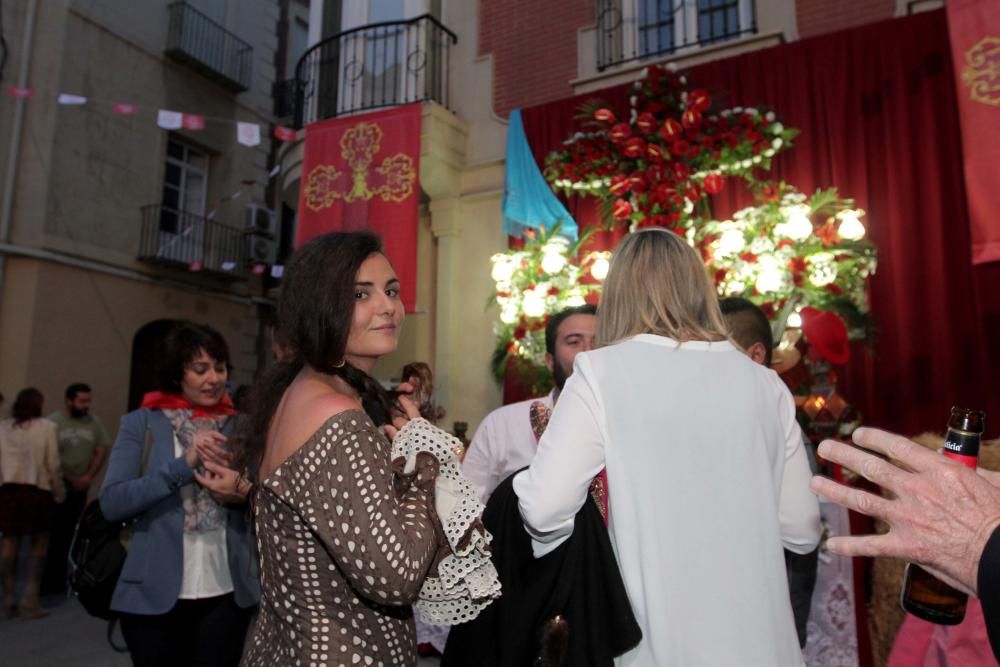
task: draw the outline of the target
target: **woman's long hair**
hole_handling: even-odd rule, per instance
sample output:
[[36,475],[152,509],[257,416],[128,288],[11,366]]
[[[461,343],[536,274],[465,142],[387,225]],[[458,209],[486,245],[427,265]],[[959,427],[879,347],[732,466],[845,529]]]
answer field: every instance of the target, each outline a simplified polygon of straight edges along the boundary
[[277,327],[292,349],[292,356],[275,364],[256,383],[250,393],[248,415],[241,421],[236,438],[236,469],[256,478],[273,416],[283,395],[299,372],[307,365],[318,372],[340,377],[360,395],[363,407],[377,425],[388,423],[393,398],[374,378],[344,361],[355,305],[355,280],[361,265],[371,255],[382,252],[382,243],[378,236],[364,232],[327,234],[315,238],[300,248],[292,257],[285,270],[279,302]]
[[665,336],[677,341],[719,341],[727,339],[727,329],[721,314],[717,298],[704,264],[696,251],[673,232],[658,228],[647,228],[627,236],[616,248],[608,275],[603,285],[599,311],[597,337],[600,344],[607,345],[643,333]]

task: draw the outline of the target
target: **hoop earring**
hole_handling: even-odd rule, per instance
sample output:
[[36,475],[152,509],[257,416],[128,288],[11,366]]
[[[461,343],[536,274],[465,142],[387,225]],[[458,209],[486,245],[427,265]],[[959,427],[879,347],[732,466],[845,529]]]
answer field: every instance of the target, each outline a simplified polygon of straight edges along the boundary
[[341,368],[345,366],[346,362],[346,358],[344,358],[338,363],[333,365],[334,368]]

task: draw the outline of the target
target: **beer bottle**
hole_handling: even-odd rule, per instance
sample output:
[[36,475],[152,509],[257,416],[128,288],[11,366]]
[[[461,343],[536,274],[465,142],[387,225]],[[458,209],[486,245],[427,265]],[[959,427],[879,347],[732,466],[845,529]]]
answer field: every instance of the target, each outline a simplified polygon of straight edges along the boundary
[[[968,595],[941,581],[914,563],[907,563],[901,596],[901,606],[907,612],[932,623],[944,625],[957,625],[964,619]],[[975,470],[977,464],[981,437],[984,427],[985,416],[982,411],[955,407],[951,411],[943,454]]]

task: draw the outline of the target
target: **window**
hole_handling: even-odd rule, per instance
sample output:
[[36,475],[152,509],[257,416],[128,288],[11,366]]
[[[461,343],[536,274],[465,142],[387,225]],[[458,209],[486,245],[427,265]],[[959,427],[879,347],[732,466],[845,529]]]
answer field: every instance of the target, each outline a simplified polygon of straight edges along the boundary
[[597,0],[598,70],[614,65],[665,55],[710,44],[731,40],[755,32],[754,0]]
[[208,170],[208,155],[173,137],[168,137],[161,204],[160,232],[179,234],[185,233],[190,224],[185,224],[187,216],[194,216],[199,219],[205,214]]

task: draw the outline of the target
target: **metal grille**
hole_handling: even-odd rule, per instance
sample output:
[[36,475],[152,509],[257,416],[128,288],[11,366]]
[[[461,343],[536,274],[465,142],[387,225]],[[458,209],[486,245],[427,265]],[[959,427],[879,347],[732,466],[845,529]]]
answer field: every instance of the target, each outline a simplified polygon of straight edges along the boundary
[[142,224],[138,260],[189,271],[207,272],[216,276],[239,280],[247,279],[246,236],[244,231],[204,217],[162,205],[150,205],[142,208]]
[[241,40],[204,14],[185,2],[174,2],[168,6],[170,19],[166,54],[174,58],[183,61],[224,86],[236,92],[242,92],[249,89],[251,81],[252,47]]

